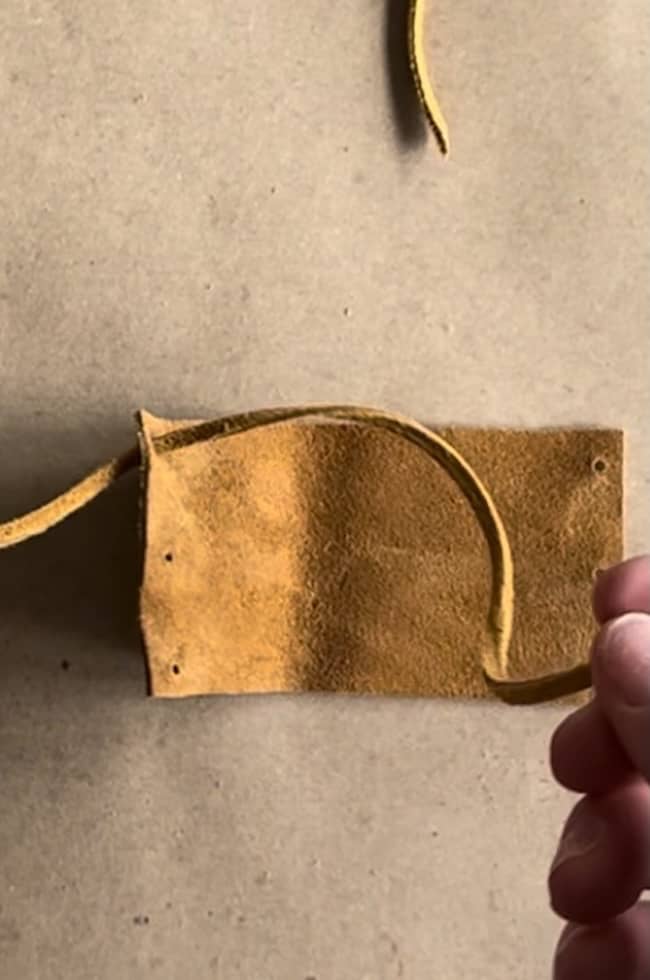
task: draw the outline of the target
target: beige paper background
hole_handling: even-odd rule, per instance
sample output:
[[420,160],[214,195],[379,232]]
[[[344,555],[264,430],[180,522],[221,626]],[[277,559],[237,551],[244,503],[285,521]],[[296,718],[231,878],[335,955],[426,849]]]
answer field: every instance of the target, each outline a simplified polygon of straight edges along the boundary
[[[87,0],[5,0],[0,7],[0,275],[0,514],[5,517],[44,498],[131,440],[135,407],[183,418],[280,403],[329,400],[379,404],[433,422],[539,425],[595,423],[628,429],[628,552],[647,546],[649,536],[648,249],[648,17],[643,0],[567,0],[562,5],[435,0],[428,17],[431,64],[451,127],[452,157],[444,162],[417,125],[402,67],[388,67],[385,50],[395,47],[399,0],[246,4],[189,0],[183,4]],[[376,980],[515,976],[525,980],[547,979],[558,925],[547,908],[545,870],[569,800],[548,779],[546,741],[563,711],[414,701],[307,697],[148,702],[134,626],[137,573],[136,486],[130,481],[48,537],[0,556],[0,977],[4,980],[150,980]],[[407,113],[395,118],[394,86]]]

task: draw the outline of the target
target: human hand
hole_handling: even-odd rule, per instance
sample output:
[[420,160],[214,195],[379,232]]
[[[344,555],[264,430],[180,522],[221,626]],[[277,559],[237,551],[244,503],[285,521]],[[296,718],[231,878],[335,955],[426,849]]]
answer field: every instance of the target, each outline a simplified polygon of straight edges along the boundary
[[595,699],[565,719],[554,734],[551,745],[551,764],[556,779],[565,787],[584,795],[570,814],[548,879],[553,910],[568,922],[562,934],[556,954],[554,980],[648,980],[650,976],[650,902],[640,901],[644,890],[650,888],[650,556],[630,560],[603,573],[596,582],[593,601],[595,615],[601,627],[591,652]]

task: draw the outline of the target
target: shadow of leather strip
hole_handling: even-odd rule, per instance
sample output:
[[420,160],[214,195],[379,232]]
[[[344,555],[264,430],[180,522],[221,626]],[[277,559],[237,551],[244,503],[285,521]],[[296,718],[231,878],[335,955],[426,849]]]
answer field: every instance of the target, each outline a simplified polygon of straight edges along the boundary
[[[446,472],[418,449],[389,431],[346,422],[296,420],[161,450],[159,437],[195,425],[141,414],[141,444],[144,458],[145,558],[141,598],[141,623],[153,695],[171,697],[199,694],[316,691],[405,695],[482,697],[488,694],[481,670],[480,651],[489,642],[486,623],[492,572],[487,545],[467,500]],[[622,559],[622,432],[602,429],[514,430],[455,427],[435,430],[459,450],[490,491],[507,529],[515,567],[515,615],[508,667],[513,676],[531,677],[566,669],[586,660],[594,629],[589,603],[595,569]]]

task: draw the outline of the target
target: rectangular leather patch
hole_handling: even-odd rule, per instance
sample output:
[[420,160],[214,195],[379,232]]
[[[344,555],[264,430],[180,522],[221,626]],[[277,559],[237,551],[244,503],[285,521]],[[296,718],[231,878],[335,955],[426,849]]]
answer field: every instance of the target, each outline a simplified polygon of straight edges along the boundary
[[[488,549],[468,503],[450,477],[428,457],[392,434],[345,422],[288,422],[159,451],[153,439],[189,424],[140,415],[144,464],[145,551],[140,618],[149,666],[151,694],[167,697],[212,693],[319,691],[400,695],[485,697],[478,651],[485,639],[491,571]],[[594,632],[590,598],[595,570],[622,559],[623,434],[603,429],[514,430],[453,427],[436,430],[464,455],[489,490],[505,524],[514,559],[515,611],[509,669],[513,677],[528,677],[566,668],[586,659]]]

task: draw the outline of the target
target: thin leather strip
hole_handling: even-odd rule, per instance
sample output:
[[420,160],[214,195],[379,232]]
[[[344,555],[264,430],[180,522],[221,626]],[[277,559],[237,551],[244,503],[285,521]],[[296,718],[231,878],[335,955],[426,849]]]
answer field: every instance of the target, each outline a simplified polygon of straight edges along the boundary
[[[492,565],[492,583],[489,601],[488,636],[481,656],[484,680],[489,690],[510,704],[529,704],[573,694],[590,685],[589,667],[585,664],[519,681],[509,676],[508,652],[512,627],[514,595],[512,561],[508,539],[495,503],[472,467],[449,440],[410,420],[372,409],[362,409],[351,406],[325,406],[260,411],[204,423],[165,423],[143,413],[141,417],[141,445],[146,471],[147,541],[146,563],[152,558],[151,515],[162,495],[171,497],[171,507],[164,517],[164,527],[171,526],[178,517],[182,524],[192,512],[218,509],[224,469],[213,467],[205,450],[213,455],[216,447],[237,437],[237,445],[241,451],[244,433],[255,432],[258,456],[260,430],[270,426],[291,427],[292,438],[311,426],[315,432],[326,422],[353,423],[355,427],[370,431],[380,429],[399,439],[392,448],[406,441],[443,467],[461,489],[485,537]],[[0,527],[0,547],[6,547],[43,531],[85,504],[120,475],[140,461],[139,450],[133,450],[96,471],[71,490],[44,507]],[[189,595],[176,595],[166,613],[167,618],[183,620],[183,604],[204,601],[205,582],[201,582],[199,577]],[[173,471],[177,462],[181,471],[191,449],[201,465],[190,485],[177,486]],[[152,601],[146,573],[143,594],[145,639]],[[152,683],[153,692],[170,695],[183,693],[176,671],[172,670],[176,684],[169,689],[159,690]],[[188,693],[213,690],[209,675],[198,689]],[[160,464],[166,460],[164,495],[161,491]],[[193,550],[200,550],[200,537],[189,535]],[[184,643],[192,645],[192,627],[190,618]],[[209,529],[212,536],[225,532],[215,524]],[[206,554],[205,574],[210,574],[210,555]],[[210,477],[209,485],[204,484],[206,466]],[[263,535],[262,529],[253,526],[253,533]],[[318,508],[318,500],[310,502],[313,510]],[[183,658],[175,655],[174,667],[181,669],[176,661]],[[152,561],[158,562],[159,556],[155,550]],[[309,454],[303,455],[305,464],[309,464]],[[160,681],[160,671],[152,676]],[[314,460],[318,456],[313,442]]]
[[408,54],[410,67],[419,101],[442,154],[447,155],[449,151],[449,136],[447,124],[435,94],[427,66],[424,35],[424,10],[425,0],[409,0],[408,13]]
[[109,461],[98,468],[71,488],[54,499],[22,516],[0,524],[0,550],[16,545],[32,537],[44,533],[86,505],[128,471],[140,464],[140,449],[136,446],[120,456]]

